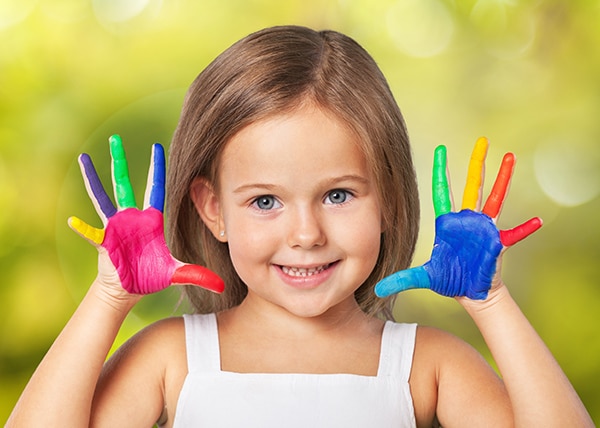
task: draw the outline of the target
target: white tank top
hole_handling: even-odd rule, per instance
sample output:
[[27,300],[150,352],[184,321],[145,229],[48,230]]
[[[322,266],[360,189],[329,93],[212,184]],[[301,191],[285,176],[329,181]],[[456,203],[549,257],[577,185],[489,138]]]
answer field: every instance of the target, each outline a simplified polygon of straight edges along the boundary
[[188,373],[179,396],[173,427],[227,427],[293,428],[404,427],[415,427],[414,409],[408,381],[411,370],[417,325],[386,322],[383,332],[379,365],[377,376],[366,376],[351,374],[284,374],[238,373],[222,371],[220,367],[220,355],[216,315],[184,315],[188,366]]

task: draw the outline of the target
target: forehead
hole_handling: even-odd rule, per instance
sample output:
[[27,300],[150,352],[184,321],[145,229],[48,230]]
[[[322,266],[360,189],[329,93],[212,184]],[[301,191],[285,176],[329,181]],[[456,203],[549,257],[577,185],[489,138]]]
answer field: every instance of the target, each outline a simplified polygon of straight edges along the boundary
[[319,172],[333,174],[354,172],[367,175],[367,164],[359,138],[347,124],[329,112],[310,104],[301,107],[289,113],[271,116],[247,126],[235,135],[227,144],[222,154],[220,164],[220,178],[238,177],[244,173],[281,176],[302,171],[315,174]]

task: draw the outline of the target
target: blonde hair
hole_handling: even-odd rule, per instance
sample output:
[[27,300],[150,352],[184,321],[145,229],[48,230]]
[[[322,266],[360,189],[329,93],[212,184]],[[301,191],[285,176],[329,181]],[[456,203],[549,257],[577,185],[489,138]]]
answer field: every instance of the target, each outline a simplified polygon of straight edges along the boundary
[[201,176],[218,189],[217,170],[221,153],[229,140],[247,125],[270,116],[291,112],[307,100],[330,112],[349,126],[358,136],[369,166],[376,180],[381,203],[384,229],[377,263],[369,278],[355,291],[355,298],[365,313],[391,318],[393,298],[379,299],[374,294],[373,289],[377,281],[394,272],[409,267],[417,238],[419,221],[419,205],[416,181],[408,138],[403,118],[385,78],[370,55],[352,39],[335,31],[316,31],[303,27],[286,26],[268,28],[243,38],[221,54],[197,77],[188,90],[179,123],[171,143],[167,182],[167,234],[171,251],[181,260],[206,266],[224,278],[226,288],[222,295],[216,295],[197,287],[185,286],[185,292],[195,311],[201,313],[220,311],[240,304],[248,290],[235,271],[229,256],[227,244],[219,242],[199,218],[189,194],[192,181]]

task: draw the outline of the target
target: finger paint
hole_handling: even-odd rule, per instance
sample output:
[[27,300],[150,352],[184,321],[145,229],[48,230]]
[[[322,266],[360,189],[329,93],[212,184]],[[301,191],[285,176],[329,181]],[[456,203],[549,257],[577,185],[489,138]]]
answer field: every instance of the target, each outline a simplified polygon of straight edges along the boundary
[[95,206],[103,213],[106,218],[112,217],[117,211],[109,196],[105,191],[89,155],[85,153],[79,156],[79,161],[84,173],[84,179],[88,193],[96,201],[93,201]]
[[489,216],[470,210],[463,210],[451,213],[436,219],[436,228],[434,246],[430,260],[424,266],[430,277],[432,290],[439,294],[450,297],[465,296],[471,299],[485,299],[491,286],[492,279],[496,271],[496,261],[502,249],[498,230]]
[[482,211],[493,219],[497,218],[500,212],[505,199],[514,169],[515,161],[515,156],[511,152],[504,155],[499,172],[489,196]]
[[480,194],[483,181],[483,174],[485,158],[487,153],[488,145],[488,140],[484,137],[480,137],[476,142],[475,146],[472,153],[469,164],[466,183],[463,195],[462,209],[467,209],[476,210],[480,198]]
[[502,243],[505,247],[509,247],[524,239],[539,229],[540,229],[543,223],[540,217],[534,217],[526,222],[514,228],[500,231],[500,239]]
[[451,211],[452,207],[447,170],[447,157],[446,146],[440,145],[435,149],[433,166],[432,189],[432,195],[435,214],[438,217]]
[[130,181],[127,162],[121,139],[118,135],[112,135],[109,139],[112,162],[113,180],[115,192],[115,196],[118,208],[134,208],[136,205],[133,189]]
[[68,222],[69,226],[79,234],[86,239],[97,245],[101,245],[103,243],[105,234],[104,230],[93,227],[89,225],[80,219],[76,217],[69,217]]
[[149,205],[162,212],[164,208],[165,194],[165,178],[166,174],[165,169],[165,154],[163,146],[159,144],[154,144],[153,146],[150,176],[153,178],[150,186]]
[[163,211],[165,194],[165,150],[159,143],[153,146],[152,156],[146,192],[149,206],[142,210],[137,209],[129,178],[127,163],[121,140],[118,135],[114,135],[109,139],[113,170],[113,181],[118,209],[112,203],[105,191],[89,156],[85,154],[79,157],[86,187],[99,215],[104,217],[105,229],[98,229],[89,225],[76,217],[68,218],[68,224],[73,230],[96,246],[105,249],[115,269],[123,288],[130,293],[143,295],[158,292],[174,284],[192,284],[219,293],[224,290],[224,282],[214,273],[204,267],[182,263],[173,257],[165,241]]
[[468,207],[458,212],[451,212],[451,199],[446,168],[446,149],[442,146],[438,147],[434,155],[433,180],[432,186],[434,207],[436,213],[434,246],[429,261],[421,266],[396,272],[376,283],[375,292],[377,296],[384,297],[410,289],[421,288],[428,288],[439,294],[450,297],[464,296],[471,299],[480,300],[486,299],[496,272],[498,259],[503,248],[511,246],[530,235],[540,228],[542,224],[541,219],[536,217],[512,229],[499,231],[494,221],[499,214],[507,194],[515,163],[515,157],[511,152],[505,155],[493,187],[481,213],[474,210],[479,203],[483,178],[484,164],[488,146],[487,138],[480,138],[476,144],[471,157],[463,202]]
[[106,228],[105,238],[102,246],[106,249],[113,264],[117,270],[122,287],[130,293],[139,294],[150,294],[161,290],[170,285],[170,279],[178,265],[172,257],[164,239],[163,228],[163,216],[161,212],[152,208],[141,211],[136,208],[129,208],[121,211],[111,218]]
[[397,272],[383,279],[376,284],[375,289],[375,294],[379,297],[383,298],[404,291],[412,289],[417,289],[430,288],[431,285],[429,276],[426,271],[422,266],[421,266]]
[[214,292],[219,293],[223,292],[225,286],[223,280],[218,275],[206,268],[201,266],[188,264],[184,264],[176,269],[171,279],[171,283],[176,284],[202,284],[202,287]]

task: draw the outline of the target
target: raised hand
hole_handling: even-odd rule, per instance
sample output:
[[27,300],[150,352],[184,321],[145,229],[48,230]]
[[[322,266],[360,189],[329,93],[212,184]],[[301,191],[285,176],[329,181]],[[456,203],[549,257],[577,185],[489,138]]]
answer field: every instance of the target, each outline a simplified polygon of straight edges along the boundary
[[175,284],[192,284],[220,293],[224,288],[224,283],[216,274],[204,267],[181,262],[172,256],[165,242],[163,213],[165,194],[165,155],[163,147],[154,143],[143,210],[136,208],[134,193],[130,182],[126,157],[120,137],[115,134],[109,138],[116,208],[105,191],[89,156],[84,153],[78,158],[87,191],[104,226],[103,230],[93,227],[76,217],[68,218],[69,226],[77,233],[102,251],[106,251],[118,275],[122,288],[132,294],[148,294],[156,292]]
[[376,294],[380,297],[385,297],[405,290],[419,288],[428,288],[439,294],[450,297],[460,297],[465,296],[471,299],[482,300],[487,298],[497,267],[497,262],[503,249],[511,246],[530,235],[542,226],[541,219],[536,217],[512,229],[506,230],[498,230],[496,223],[508,190],[514,167],[515,159],[513,153],[507,153],[504,157],[494,185],[482,211],[479,211],[485,159],[488,147],[488,140],[480,137],[477,141],[471,157],[463,199],[461,212],[452,212],[452,200],[448,177],[446,150],[444,146],[437,147],[434,156],[432,187],[433,201],[436,217],[435,227],[436,235],[430,260],[421,266],[397,272],[381,280],[375,287]]

